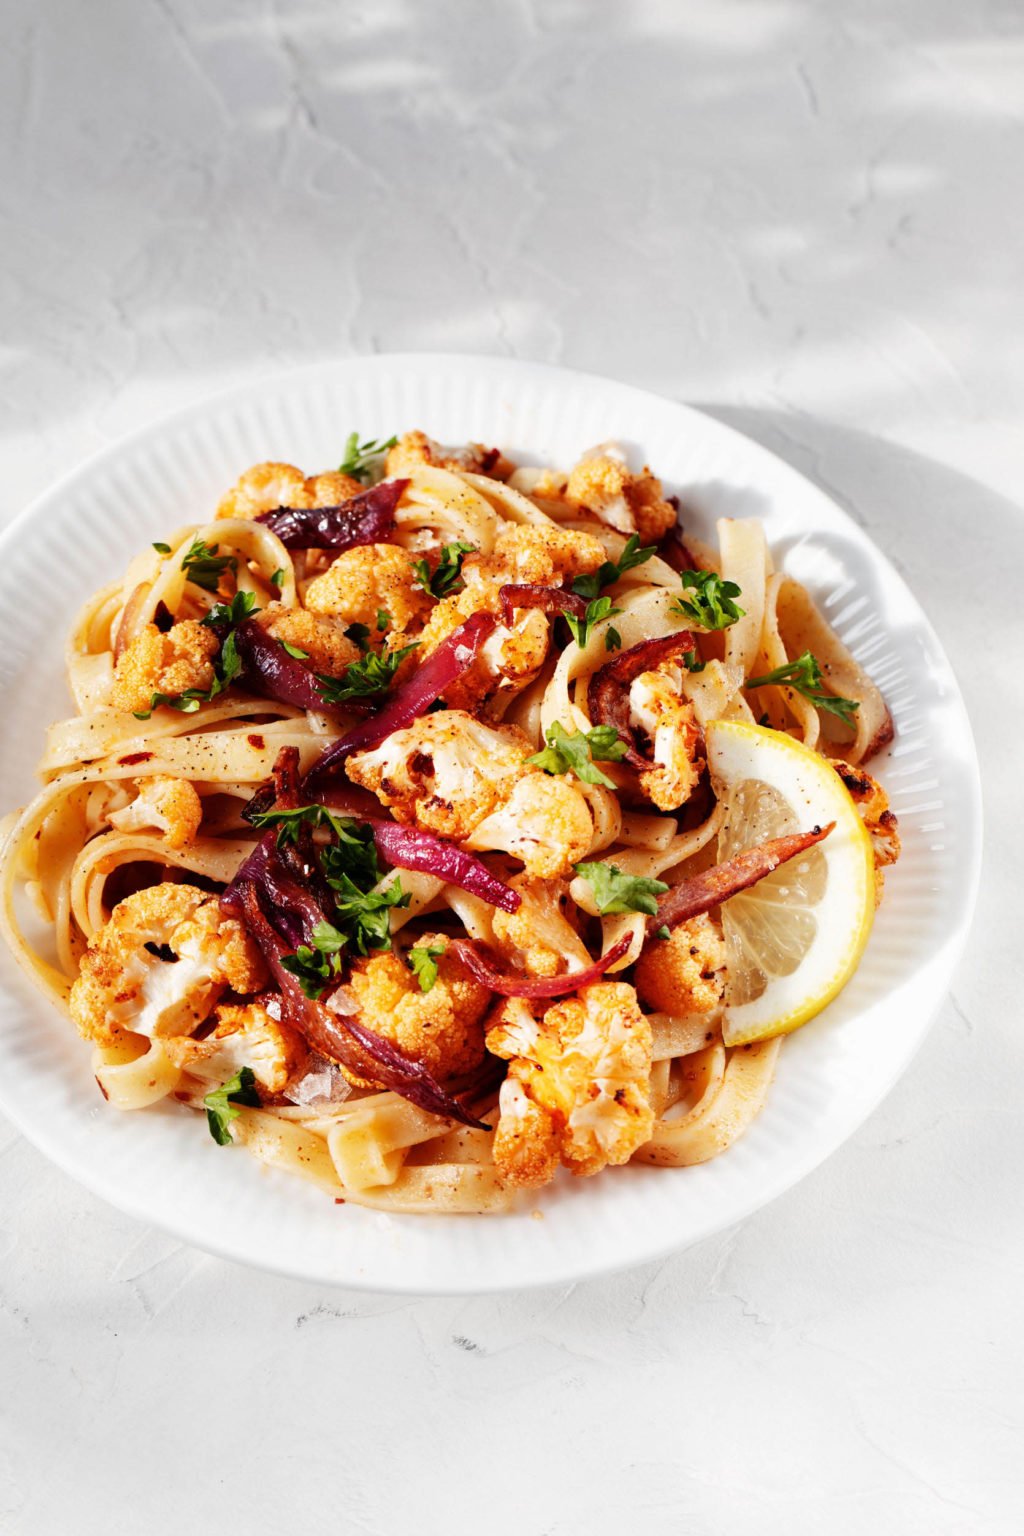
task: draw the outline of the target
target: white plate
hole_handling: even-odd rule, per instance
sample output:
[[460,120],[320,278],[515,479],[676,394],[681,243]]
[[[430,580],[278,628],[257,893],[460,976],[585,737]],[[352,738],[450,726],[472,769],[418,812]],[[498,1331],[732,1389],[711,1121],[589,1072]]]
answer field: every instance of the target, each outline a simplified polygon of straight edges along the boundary
[[840,999],[785,1044],[768,1106],[745,1137],[719,1160],[685,1170],[622,1169],[593,1180],[565,1180],[512,1216],[399,1218],[342,1205],[238,1152],[217,1148],[199,1118],[171,1106],[125,1115],[104,1105],[89,1072],[89,1054],[68,1023],[40,1000],[7,952],[0,957],[0,1105],[31,1141],[74,1177],[122,1210],[221,1255],[309,1280],[399,1292],[468,1293],[562,1282],[649,1260],[735,1223],[810,1172],[855,1130],[905,1069],[944,996],[969,924],[980,868],[980,780],[969,725],[952,673],[929,624],[899,576],[852,521],[814,486],[760,447],[719,423],[661,398],[599,378],[506,360],[416,355],[343,361],[240,389],[182,412],[92,458],[27,510],[3,538],[0,565],[0,678],[6,693],[0,760],[0,805],[14,807],[30,796],[46,723],[69,712],[62,667],[62,638],[80,601],[121,572],[131,553],[184,522],[206,520],[224,489],[252,462],[278,458],[315,470],[337,463],[348,430],[375,437],[418,426],[444,441],[482,440],[533,460],[566,465],[591,444],[615,437],[651,463],[683,503],[687,524],[710,539],[717,515],[761,517],[776,557],[815,593],[839,632],[885,690],[897,724],[895,746],[878,766],[899,817],[904,846],[864,960]]

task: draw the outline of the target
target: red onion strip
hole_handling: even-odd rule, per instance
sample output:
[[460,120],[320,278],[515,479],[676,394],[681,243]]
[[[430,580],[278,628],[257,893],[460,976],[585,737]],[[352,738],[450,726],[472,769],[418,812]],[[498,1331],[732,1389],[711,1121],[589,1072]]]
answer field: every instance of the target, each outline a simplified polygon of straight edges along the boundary
[[760,880],[788,861],[827,837],[836,825],[833,821],[824,827],[816,827],[809,832],[777,837],[745,851],[723,863],[680,882],[659,899],[657,915],[648,918],[646,928],[648,940],[662,927],[672,928],[717,906]]
[[595,982],[618,960],[627,952],[632,941],[628,933],[598,960],[588,967],[553,977],[536,977],[510,976],[496,970],[479,947],[471,940],[456,939],[449,944],[449,952],[457,956],[480,983],[501,996],[541,999],[563,996]]
[[392,866],[425,872],[459,886],[475,896],[510,913],[517,911],[522,901],[519,894],[495,876],[482,861],[451,843],[419,829],[371,817],[369,821],[378,852]]
[[501,600],[503,625],[510,628],[513,622],[513,612],[517,609],[539,608],[550,614],[569,614],[581,620],[585,618],[587,605],[582,597],[561,589],[532,584],[509,584],[501,587],[499,595]]
[[409,483],[406,478],[383,482],[339,505],[320,508],[281,508],[259,515],[255,520],[271,529],[288,549],[320,548],[340,552],[355,546],[383,541],[393,528],[395,510],[403,492]]
[[375,746],[422,715],[443,693],[446,688],[472,665],[484,641],[491,635],[497,623],[495,615],[482,611],[473,614],[424,660],[409,679],[392,693],[378,713],[355,726],[329,747],[313,765],[306,778],[306,793],[311,792],[324,778],[337,769],[351,753]]
[[316,675],[301,659],[290,656],[279,642],[256,621],[249,618],[235,629],[235,642],[238,654],[243,664],[243,681],[255,692],[282,702],[321,712],[331,712],[331,706],[325,703]]

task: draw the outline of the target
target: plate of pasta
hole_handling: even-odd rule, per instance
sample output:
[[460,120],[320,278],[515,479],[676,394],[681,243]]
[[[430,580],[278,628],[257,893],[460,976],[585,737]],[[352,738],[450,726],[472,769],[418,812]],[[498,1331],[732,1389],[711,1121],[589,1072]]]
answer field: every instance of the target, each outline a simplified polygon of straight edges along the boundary
[[401,1292],[472,1292],[565,1281],[652,1258],[740,1220],[815,1167],[855,1129],[905,1068],[944,995],[970,920],[979,871],[980,805],[974,745],[949,663],[907,587],[857,525],[819,490],[759,447],[705,415],[627,386],[537,365],[439,355],[344,360],[234,391],[169,418],[92,459],[23,514],[3,537],[0,658],[9,726],[1,744],[3,991],[0,997],[0,1107],[56,1162],[117,1206],[216,1253],[311,1280]]

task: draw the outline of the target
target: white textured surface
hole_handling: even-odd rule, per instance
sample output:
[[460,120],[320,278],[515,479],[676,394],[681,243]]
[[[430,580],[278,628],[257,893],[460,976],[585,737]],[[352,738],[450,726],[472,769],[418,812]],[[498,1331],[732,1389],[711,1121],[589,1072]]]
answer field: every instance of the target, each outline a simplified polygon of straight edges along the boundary
[[[517,353],[613,374],[713,408],[817,479],[879,538],[926,605],[963,681],[986,769],[990,840],[977,933],[951,1002],[907,1078],[853,1142],[810,1180],[730,1235],[623,1278],[505,1301],[374,1302],[243,1273],[151,1235],[89,1198],[8,1132],[0,1197],[0,1530],[38,1533],[292,1528],[365,1532],[681,1530],[725,1536],[783,1532],[1016,1533],[1024,1522],[1019,1377],[1021,1326],[1019,794],[1021,616],[1006,600],[1005,575],[1024,560],[1022,404],[1019,257],[1024,231],[1024,26],[1014,3],[760,3],[247,5],[10,2],[0,63],[0,175],[4,505],[10,513],[90,449],[219,383],[338,352],[429,347]],[[998,616],[1005,661],[979,629]]]

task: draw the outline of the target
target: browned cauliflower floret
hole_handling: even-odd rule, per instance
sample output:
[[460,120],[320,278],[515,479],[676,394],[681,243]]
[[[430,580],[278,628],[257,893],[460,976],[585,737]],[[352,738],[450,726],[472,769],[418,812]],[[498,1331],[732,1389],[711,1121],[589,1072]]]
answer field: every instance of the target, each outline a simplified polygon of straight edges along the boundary
[[301,509],[339,505],[364,491],[365,487],[357,480],[337,472],[327,472],[307,479],[295,465],[267,462],[256,465],[244,473],[234,487],[221,499],[216,517],[250,519],[282,507]]
[[[437,978],[426,992],[404,959],[392,950],[354,961],[349,985],[357,1001],[361,1022],[394,1043],[400,1050],[422,1063],[439,1080],[460,1076],[477,1068],[484,1058],[483,1017],[492,996],[448,950],[445,935],[434,933],[417,938],[417,947],[444,951],[436,958]],[[376,1086],[343,1067],[347,1077],[358,1086]]]
[[574,863],[585,857],[593,841],[594,823],[586,797],[576,785],[566,778],[531,771],[516,782],[504,803],[477,824],[470,835],[464,838],[466,847],[477,850],[504,850],[522,861],[528,874],[544,879],[568,875]]
[[593,1175],[608,1165],[623,1165],[652,1134],[654,1119],[649,1096],[652,1044],[650,1027],[639,1007],[633,987],[621,982],[601,982],[551,1006],[539,1022],[522,1005],[502,1005],[486,1036],[487,1050],[510,1061],[509,1073],[500,1095],[500,1119],[494,1142],[495,1163],[501,1177],[511,1185],[530,1186],[549,1181],[559,1160],[577,1175]]
[[332,676],[340,675],[353,662],[358,660],[361,654],[358,648],[346,635],[344,623],[336,619],[309,612],[301,608],[290,608],[278,603],[272,603],[257,616],[257,621],[276,639],[304,652],[314,671]]
[[[549,621],[539,609],[519,611],[510,629],[499,624],[484,643],[471,666],[445,690],[445,697],[450,707],[475,712],[489,699],[513,696],[537,676],[547,656],[550,634]],[[420,637],[421,649],[416,655],[425,658],[474,612],[486,609],[497,613],[499,606],[496,587],[493,596],[482,596],[478,588],[467,588],[465,592],[444,599],[436,605]]]
[[381,543],[351,548],[339,555],[325,572],[310,582],[305,595],[306,607],[315,612],[336,615],[348,624],[360,622],[375,630],[378,613],[384,610],[389,616],[391,629],[401,633],[417,629],[427,617],[433,605],[433,598],[417,584],[413,557],[398,545]]
[[555,587],[572,578],[597,571],[607,557],[601,542],[586,532],[538,524],[512,524],[498,534],[492,553],[488,556],[470,554],[464,559],[462,573],[469,588],[495,589],[506,583],[523,583]]
[[461,448],[450,448],[439,444],[417,429],[403,434],[388,454],[385,464],[385,473],[388,478],[402,476],[423,465],[458,471],[484,474],[494,478],[506,479],[514,466],[497,451],[478,443],[471,443]]
[[154,828],[163,833],[169,847],[175,849],[185,847],[194,841],[202,818],[202,803],[193,785],[186,780],[164,775],[138,780],[136,797],[124,808],[111,812],[108,819],[111,825],[121,832]]
[[591,957],[564,910],[568,900],[568,888],[564,881],[536,879],[524,873],[515,876],[508,882],[521,898],[519,909],[513,914],[496,908],[493,919],[494,937],[498,948],[517,970],[531,976],[551,976],[590,965]]
[[876,905],[880,902],[884,887],[883,868],[896,862],[901,850],[897,818],[890,809],[888,797],[881,785],[861,767],[856,767],[837,759],[833,764],[855,804],[871,840],[875,864]]
[[376,748],[355,754],[348,759],[347,770],[350,780],[373,791],[394,813],[396,819],[457,840],[467,837],[484,817],[507,798],[516,779],[523,774],[531,746],[525,735],[514,727],[490,728],[463,711],[451,709],[424,716],[407,728],[395,732]]
[[636,966],[635,983],[638,994],[644,1004],[653,1010],[675,1015],[695,1013],[715,1013],[722,1003],[725,983],[726,951],[720,926],[705,913],[677,926],[666,939],[654,939],[646,946]]
[[303,1070],[307,1057],[307,1048],[302,1036],[273,1016],[261,1001],[238,1005],[223,1005],[216,1010],[217,1024],[212,1033],[200,1041],[185,1036],[168,1040],[165,1044],[166,1055],[180,1068],[205,1081],[217,1083],[226,1082],[246,1066],[251,1069],[261,1089],[272,1094],[279,1093],[291,1079]]
[[701,732],[691,704],[683,698],[681,672],[669,661],[635,678],[629,689],[630,724],[644,732],[650,740],[655,767],[639,773],[640,784],[644,793],[660,810],[676,810],[686,802],[696,787],[704,767]]
[[571,471],[566,490],[567,498],[623,534],[638,533],[642,544],[655,543],[677,523],[676,509],[663,497],[661,483],[646,467],[638,474],[633,474],[621,459],[610,454],[595,453],[582,459]]
[[165,883],[136,893],[119,902],[108,922],[90,943],[69,998],[71,1015],[82,1035],[100,1044],[111,1044],[122,1038],[125,1031],[155,1038],[190,1033],[208,1016],[221,993],[229,987],[240,994],[258,990],[267,981],[263,960],[241,923],[221,914],[218,898],[189,884]]
[[177,695],[189,689],[207,690],[214,681],[213,658],[219,647],[219,641],[213,630],[194,620],[186,620],[175,624],[164,634],[153,624],[147,624],[129,644],[116,664],[109,699],[112,708],[141,713],[150,709],[154,692]]

